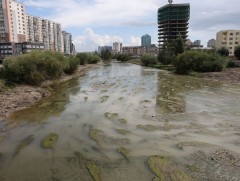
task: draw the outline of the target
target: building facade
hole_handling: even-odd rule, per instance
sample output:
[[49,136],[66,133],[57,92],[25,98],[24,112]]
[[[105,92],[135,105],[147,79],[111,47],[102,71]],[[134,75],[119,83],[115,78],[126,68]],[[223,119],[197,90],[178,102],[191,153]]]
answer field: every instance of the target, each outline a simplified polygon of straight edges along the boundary
[[[48,20],[39,17],[28,15],[26,15],[25,8],[24,4],[23,4],[17,0],[0,0],[0,43],[21,43],[26,42],[38,44],[44,44],[45,50],[50,50],[55,51],[64,52],[64,48],[68,53],[72,46],[72,43],[66,44],[69,47],[64,47],[64,42],[61,24]],[[72,39],[68,34],[68,39],[70,38],[72,42]]]
[[169,1],[169,4],[162,7],[158,9],[158,37],[159,45],[160,49],[165,43],[170,43],[180,37],[182,38],[184,42],[185,42],[188,36],[188,27],[189,23],[188,23],[190,16],[190,4],[172,4],[172,1]]
[[130,46],[128,47],[123,47],[123,52],[121,53],[135,56],[140,56],[146,53],[146,48],[145,48],[141,46]]
[[117,54],[122,53],[122,43],[118,42],[114,42],[113,44],[112,51],[113,54]]
[[0,43],[10,42],[14,42],[18,43],[25,42],[27,39],[26,26],[27,28],[26,19],[25,6],[21,3],[16,0],[0,0]]
[[216,40],[214,39],[210,39],[207,44],[207,47],[211,48],[209,47],[215,48],[216,46]]
[[218,49],[223,47],[228,49],[229,51],[229,56],[234,56],[234,52],[236,47],[240,45],[240,30],[223,30],[225,31],[221,31],[217,33],[216,46],[217,50]]
[[107,51],[112,52],[112,47],[110,46],[98,46],[98,54],[101,55],[103,51]]
[[196,46],[201,46],[201,40],[195,40],[193,44]]
[[65,31],[62,32],[63,36],[64,51],[64,54],[69,55],[73,53],[72,40],[72,35],[69,33]]
[[151,46],[151,36],[147,34],[145,36],[144,34],[141,38],[141,46],[147,48]]

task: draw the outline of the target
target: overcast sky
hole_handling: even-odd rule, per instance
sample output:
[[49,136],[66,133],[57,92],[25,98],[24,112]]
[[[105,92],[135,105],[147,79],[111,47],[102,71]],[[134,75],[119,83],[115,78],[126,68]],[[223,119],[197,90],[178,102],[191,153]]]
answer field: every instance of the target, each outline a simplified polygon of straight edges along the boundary
[[[29,14],[42,17],[61,23],[64,30],[72,33],[74,42],[76,46],[77,51],[92,51],[97,49],[98,45],[112,45],[113,42],[118,41],[122,42],[124,46],[135,45],[140,45],[140,37],[145,34],[149,34],[152,38],[152,43],[157,44],[157,12],[158,8],[168,3],[168,0],[21,0],[26,6],[28,15]],[[176,3],[190,3],[191,11],[189,30],[189,37],[192,41],[201,40],[202,44],[206,45],[208,40],[216,37],[216,32],[228,29],[240,29],[240,0],[172,0]]]

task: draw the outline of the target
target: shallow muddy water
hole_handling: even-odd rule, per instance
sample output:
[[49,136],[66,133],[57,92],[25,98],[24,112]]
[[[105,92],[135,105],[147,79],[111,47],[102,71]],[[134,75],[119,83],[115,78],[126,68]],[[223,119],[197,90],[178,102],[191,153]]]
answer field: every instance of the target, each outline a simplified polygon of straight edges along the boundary
[[[28,109],[15,113],[8,122],[0,124],[0,181],[64,180],[72,180],[89,181],[93,180],[112,181],[133,181],[168,180],[240,180],[240,88],[228,85],[223,85],[186,76],[177,76],[167,72],[154,69],[143,68],[137,65],[114,63],[90,70],[85,75],[62,84],[53,86],[53,95]],[[4,131],[13,124],[15,128],[8,132]]]

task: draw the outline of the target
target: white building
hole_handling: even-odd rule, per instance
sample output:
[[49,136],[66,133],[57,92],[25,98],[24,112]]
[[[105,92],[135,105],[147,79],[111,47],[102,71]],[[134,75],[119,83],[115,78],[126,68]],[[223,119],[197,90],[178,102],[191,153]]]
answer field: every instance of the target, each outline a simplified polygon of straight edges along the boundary
[[27,24],[26,25],[25,7],[24,5],[16,0],[0,0],[0,43],[10,42],[14,42],[18,43],[19,42],[23,42],[27,40],[27,34],[26,30]]
[[112,50],[114,54],[122,53],[122,43],[118,42],[114,42],[113,45]]
[[72,35],[69,33],[65,31],[63,31],[62,34],[63,34],[63,38],[64,50],[64,54],[72,54],[73,53],[72,42]]

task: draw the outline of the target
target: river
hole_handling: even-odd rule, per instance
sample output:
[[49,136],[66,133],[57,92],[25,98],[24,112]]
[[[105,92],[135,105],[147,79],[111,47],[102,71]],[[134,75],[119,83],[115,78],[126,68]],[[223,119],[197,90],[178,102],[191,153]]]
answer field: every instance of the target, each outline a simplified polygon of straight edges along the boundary
[[[17,181],[48,180],[59,181],[72,180],[89,181],[93,180],[112,181],[127,181],[174,180],[240,180],[240,88],[230,85],[226,85],[187,76],[180,76],[164,71],[146,68],[136,65],[120,63],[113,63],[91,69],[83,76],[52,87],[53,94],[32,107],[15,113],[9,119],[0,129],[0,181]],[[52,147],[44,148],[43,141],[50,133],[54,136],[48,139],[53,142]],[[3,126],[17,124],[8,134],[4,133]]]

